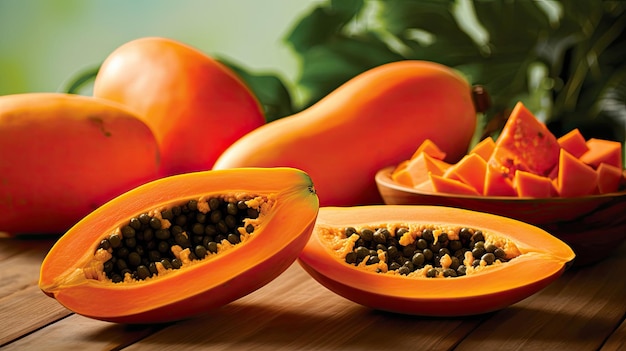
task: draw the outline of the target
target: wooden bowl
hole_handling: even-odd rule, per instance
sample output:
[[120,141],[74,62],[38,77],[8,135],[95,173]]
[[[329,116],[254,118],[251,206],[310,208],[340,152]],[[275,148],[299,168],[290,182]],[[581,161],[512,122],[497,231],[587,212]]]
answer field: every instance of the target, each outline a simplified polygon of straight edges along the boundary
[[[380,193],[386,204],[435,205],[462,208],[509,217],[540,227],[568,244],[576,254],[575,265],[584,265],[596,262],[606,257],[626,239],[626,191],[622,185],[620,192],[606,194],[567,198],[524,198],[501,196],[474,196],[424,192],[397,183],[390,178],[394,167],[387,167],[377,172],[375,179]],[[623,176],[626,180],[626,169]]]

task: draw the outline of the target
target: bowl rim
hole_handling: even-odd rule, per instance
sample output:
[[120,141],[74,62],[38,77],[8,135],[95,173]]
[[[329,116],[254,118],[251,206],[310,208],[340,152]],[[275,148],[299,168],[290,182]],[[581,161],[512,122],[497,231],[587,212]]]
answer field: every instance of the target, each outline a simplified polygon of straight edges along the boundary
[[[561,202],[588,200],[608,198],[619,197],[626,197],[626,190],[615,192],[572,197],[529,197],[507,196],[493,196],[456,194],[446,193],[440,193],[428,191],[423,191],[404,185],[398,183],[392,180],[391,173],[396,166],[387,166],[376,172],[375,179],[378,186],[382,186],[406,193],[410,193],[421,196],[439,197],[467,199],[482,201],[504,201],[527,202],[540,201],[544,202],[548,201]],[[626,168],[623,171],[623,178],[626,179]]]

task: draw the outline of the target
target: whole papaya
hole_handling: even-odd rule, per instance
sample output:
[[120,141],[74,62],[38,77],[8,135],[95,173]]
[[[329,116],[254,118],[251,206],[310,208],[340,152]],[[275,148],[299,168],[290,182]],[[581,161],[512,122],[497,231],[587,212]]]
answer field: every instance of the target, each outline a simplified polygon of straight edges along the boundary
[[109,99],[123,104],[138,115],[151,128],[159,143],[162,161],[162,176],[210,169],[217,158],[230,144],[251,130],[265,123],[262,107],[253,94],[238,76],[227,67],[197,49],[174,40],[157,37],[146,37],[127,42],[112,52],[102,64],[94,82],[94,96]]
[[473,101],[471,87],[465,79],[449,67],[428,61],[406,60],[381,65],[355,77],[312,106],[298,113],[269,123],[249,133],[230,146],[215,163],[214,170],[247,166],[287,166],[302,169],[310,175],[315,183],[321,206],[345,206],[382,203],[374,180],[376,172],[384,167],[397,164],[412,155],[418,145],[427,138],[433,141],[446,153],[449,161],[457,160],[466,153],[476,126],[476,112]]
[[21,94],[0,96],[0,231],[12,234],[57,234],[65,231],[97,207],[120,194],[157,177],[159,168],[159,152],[157,142],[147,125],[120,105],[107,100],[84,96],[55,93],[25,93]]

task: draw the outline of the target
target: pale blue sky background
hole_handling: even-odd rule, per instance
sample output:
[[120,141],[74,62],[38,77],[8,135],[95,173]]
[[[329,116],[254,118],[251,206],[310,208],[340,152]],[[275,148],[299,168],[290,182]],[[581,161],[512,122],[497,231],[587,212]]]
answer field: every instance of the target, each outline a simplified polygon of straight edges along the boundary
[[163,36],[173,38],[194,46],[210,55],[227,57],[249,69],[277,72],[288,82],[294,81],[298,63],[291,51],[282,41],[289,30],[317,1],[307,0],[81,0],[0,0],[0,95],[40,91],[57,91],[66,85],[78,72],[101,63],[115,48],[130,40],[145,36]]

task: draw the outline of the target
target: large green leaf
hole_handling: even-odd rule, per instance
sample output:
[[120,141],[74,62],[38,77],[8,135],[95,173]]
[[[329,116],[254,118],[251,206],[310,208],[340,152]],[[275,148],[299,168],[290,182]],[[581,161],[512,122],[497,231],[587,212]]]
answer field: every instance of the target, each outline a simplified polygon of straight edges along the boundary
[[243,80],[258,99],[264,110],[266,122],[268,122],[293,114],[294,112],[291,95],[285,83],[277,76],[271,73],[257,73],[245,68],[231,60],[224,58],[219,58],[219,61],[226,65]]

